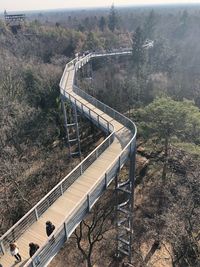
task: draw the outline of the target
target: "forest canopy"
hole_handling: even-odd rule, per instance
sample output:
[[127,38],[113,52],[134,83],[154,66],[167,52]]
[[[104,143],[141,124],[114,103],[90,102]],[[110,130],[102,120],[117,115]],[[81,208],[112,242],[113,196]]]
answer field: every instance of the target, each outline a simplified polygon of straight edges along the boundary
[[[128,56],[99,59],[93,60],[88,69],[80,71],[77,78],[78,85],[88,93],[116,109],[136,122],[138,128],[136,189],[135,193],[134,254],[135,266],[145,267],[151,259],[144,255],[143,245],[158,244],[160,248],[165,248],[170,258],[171,267],[199,267],[200,211],[199,202],[200,116],[200,35],[200,7],[132,8],[117,8],[113,5],[110,9],[44,12],[27,14],[26,21],[18,27],[7,25],[2,17],[0,24],[0,136],[1,201],[0,210],[2,215],[0,221],[0,230],[2,234],[18,220],[75,166],[79,160],[67,158],[64,127],[59,94],[59,83],[65,64],[78,54],[82,55],[86,52],[103,52],[131,50],[132,54]],[[82,137],[85,156],[102,135],[99,131],[95,140],[94,128],[88,126],[88,122],[82,121],[83,128]],[[76,266],[84,260],[79,256],[71,266]],[[102,221],[109,227],[113,218],[109,217]],[[106,262],[112,257],[104,246]],[[147,41],[152,41],[153,45],[146,50],[145,46]],[[103,247],[106,237],[101,235],[100,241]],[[140,169],[141,160],[149,163]],[[91,229],[88,221],[84,224],[86,229]],[[77,230],[76,239],[80,242]],[[91,142],[87,140],[90,135]],[[84,229],[82,224],[80,232]]]

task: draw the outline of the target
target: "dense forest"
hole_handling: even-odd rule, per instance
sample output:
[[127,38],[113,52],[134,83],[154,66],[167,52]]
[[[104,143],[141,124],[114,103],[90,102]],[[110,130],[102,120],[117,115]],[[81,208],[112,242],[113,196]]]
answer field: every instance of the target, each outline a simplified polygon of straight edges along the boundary
[[[69,159],[67,150],[59,94],[59,81],[66,63],[78,53],[97,51],[112,51],[132,48],[132,56],[115,57],[92,61],[88,69],[79,72],[78,85],[87,92],[129,117],[135,122],[138,128],[137,155],[137,165],[135,191],[133,266],[199,267],[200,263],[199,257],[200,227],[200,188],[199,171],[200,149],[200,42],[200,6],[190,7],[124,8],[118,9],[113,6],[109,9],[46,12],[27,14],[27,20],[19,27],[9,26],[1,19],[0,24],[0,115],[1,127],[0,140],[1,198],[0,211],[2,215],[0,221],[0,229],[1,235],[20,218],[79,162],[79,158]],[[99,266],[117,266],[114,260],[115,237],[113,205],[113,191],[111,187],[76,231],[70,241],[53,261],[52,266],[77,266],[86,261]],[[82,118],[80,122],[83,157],[103,139],[104,135]],[[153,47],[144,48],[145,40],[153,40]],[[121,180],[127,173],[126,165],[121,174]]]

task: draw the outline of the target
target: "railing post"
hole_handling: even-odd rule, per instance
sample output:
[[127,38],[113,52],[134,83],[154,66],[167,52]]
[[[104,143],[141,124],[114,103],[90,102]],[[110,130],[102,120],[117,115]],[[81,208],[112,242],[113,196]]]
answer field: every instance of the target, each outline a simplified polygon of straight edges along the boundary
[[60,186],[61,195],[63,195],[63,187],[62,182]]
[[6,250],[5,252],[5,248],[3,244],[3,240],[1,241],[0,242],[0,246],[3,254],[5,254]]
[[129,152],[131,157],[132,151],[132,143],[130,143],[130,147]]
[[108,180],[107,173],[105,173],[105,186],[106,190],[108,186]]
[[83,168],[82,163],[80,166],[80,171],[82,175],[83,172]]
[[66,239],[67,241],[69,237],[68,231],[67,222],[64,222],[64,226]]
[[88,207],[88,208],[89,213],[91,209],[90,204],[90,195],[88,193],[87,197]]
[[118,165],[119,163],[119,168],[120,170],[121,162],[121,156],[119,156]]
[[116,119],[116,113],[113,109],[113,118]]
[[38,214],[37,208],[35,208],[34,212],[35,210],[35,215],[37,221],[39,217]]
[[95,155],[97,159],[98,157],[98,150],[96,148]]

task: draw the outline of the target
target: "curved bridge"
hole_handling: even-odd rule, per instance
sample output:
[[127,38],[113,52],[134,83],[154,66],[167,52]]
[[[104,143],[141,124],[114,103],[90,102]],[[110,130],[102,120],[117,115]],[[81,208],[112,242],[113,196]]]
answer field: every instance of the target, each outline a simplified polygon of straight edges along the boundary
[[[22,262],[16,266],[46,266],[56,254],[64,243],[70,236],[108,186],[117,175],[119,171],[128,159],[132,158],[131,165],[132,170],[131,177],[121,185],[119,183],[118,188],[130,195],[129,200],[119,205],[118,209],[126,214],[125,205],[132,205],[133,200],[134,162],[136,135],[136,128],[133,122],[118,112],[87,94],[75,86],[74,82],[76,73],[78,69],[85,65],[91,59],[97,57],[132,54],[129,51],[103,54],[90,54],[80,58],[76,58],[67,64],[60,82],[60,88],[61,96],[63,101],[67,100],[78,109],[79,112],[90,120],[108,134],[107,138],[95,149],[74,169],[60,182],[23,217],[0,238],[0,262],[3,267],[15,266],[14,259],[9,252],[9,243],[13,242],[17,242],[22,259]],[[57,227],[51,236],[48,239],[45,232],[45,223],[49,219]],[[32,258],[29,258],[28,250],[30,242],[38,243],[41,247]],[[125,230],[130,232],[131,224],[125,226],[125,221],[118,221],[118,226],[124,226]],[[121,237],[118,239],[126,245],[127,241]],[[130,211],[127,215],[130,221],[131,216]],[[121,247],[121,251],[126,254],[126,250]]]

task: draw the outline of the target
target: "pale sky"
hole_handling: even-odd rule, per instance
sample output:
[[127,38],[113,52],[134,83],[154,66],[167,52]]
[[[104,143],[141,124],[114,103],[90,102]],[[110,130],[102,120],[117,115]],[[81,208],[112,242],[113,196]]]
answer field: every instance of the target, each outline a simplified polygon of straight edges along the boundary
[[7,12],[11,11],[26,10],[35,10],[52,9],[67,8],[90,7],[110,7],[113,2],[115,6],[136,5],[162,4],[173,4],[180,3],[184,4],[200,3],[200,0],[0,0],[0,12],[3,12],[6,8]]

